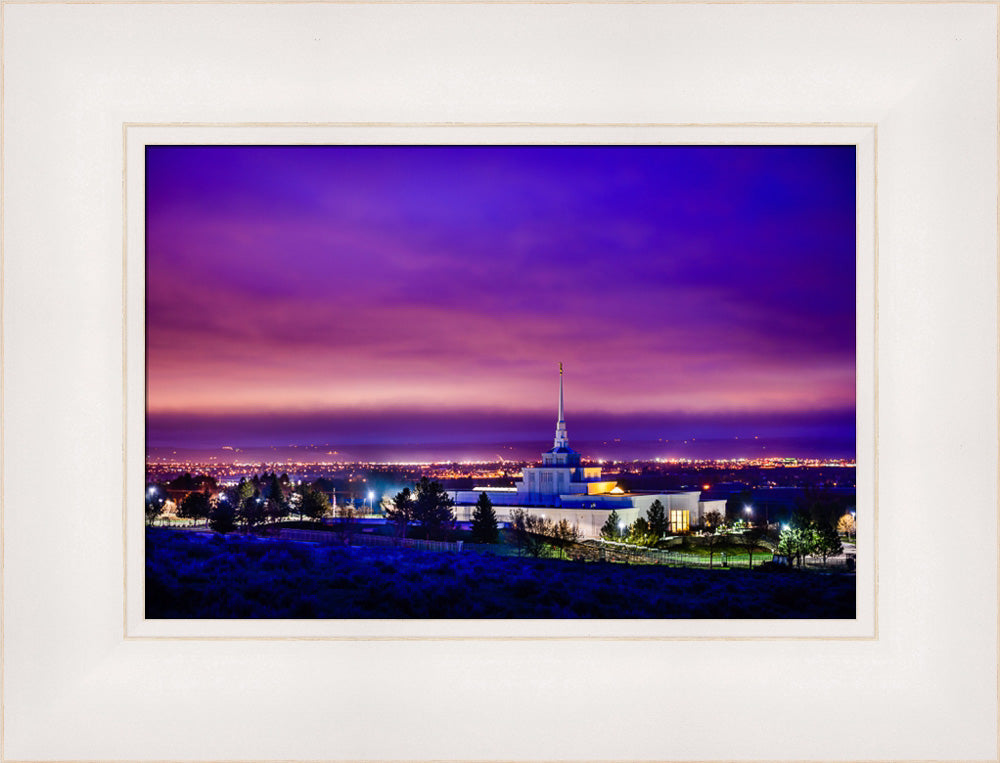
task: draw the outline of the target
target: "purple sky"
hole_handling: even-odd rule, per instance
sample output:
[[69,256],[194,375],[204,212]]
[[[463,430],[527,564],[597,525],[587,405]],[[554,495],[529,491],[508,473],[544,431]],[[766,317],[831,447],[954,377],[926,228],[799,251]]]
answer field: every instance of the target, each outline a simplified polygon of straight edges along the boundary
[[746,433],[772,425],[806,437],[852,436],[855,389],[855,164],[853,147],[183,147],[147,148],[147,443],[156,446],[549,439],[554,425],[558,360],[565,362],[570,439],[726,436],[729,425]]

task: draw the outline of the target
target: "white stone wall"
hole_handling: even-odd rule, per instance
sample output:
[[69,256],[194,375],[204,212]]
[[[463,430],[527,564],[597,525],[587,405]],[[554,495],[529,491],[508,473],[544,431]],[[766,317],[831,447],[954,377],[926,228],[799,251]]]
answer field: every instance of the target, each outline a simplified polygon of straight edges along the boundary
[[457,521],[470,521],[480,494],[486,492],[494,506],[498,521],[509,522],[512,509],[519,508],[535,515],[543,516],[556,522],[565,519],[577,527],[584,538],[598,537],[602,526],[612,511],[617,511],[619,518],[628,525],[640,516],[645,517],[650,506],[657,498],[663,504],[668,517],[671,510],[685,510],[689,512],[689,522],[692,527],[703,519],[703,506],[709,506],[705,511],[711,511],[717,501],[699,502],[700,493],[696,491],[660,494],[620,495],[595,495],[565,494],[557,497],[561,506],[528,506],[523,504],[524,495],[514,492],[470,491],[450,491],[455,504],[454,510]]
[[700,501],[699,505],[700,518],[704,519],[704,516],[713,511],[717,511],[725,520],[726,514],[726,499],[714,499],[716,500]]

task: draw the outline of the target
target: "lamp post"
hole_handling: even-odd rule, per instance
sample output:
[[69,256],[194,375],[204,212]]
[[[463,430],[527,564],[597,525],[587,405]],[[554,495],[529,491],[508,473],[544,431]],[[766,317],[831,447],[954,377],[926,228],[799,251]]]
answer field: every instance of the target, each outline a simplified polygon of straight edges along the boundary
[[856,514],[855,510],[850,512],[852,519],[853,532],[852,535],[852,539],[856,544]]
[[374,492],[369,490],[367,494],[367,499],[369,506],[368,514],[373,513],[373,508]]
[[748,526],[752,524],[753,510],[751,505],[745,505],[744,508],[745,513],[748,518],[747,520]]
[[623,519],[618,524],[620,539],[624,538],[624,533],[626,525]]

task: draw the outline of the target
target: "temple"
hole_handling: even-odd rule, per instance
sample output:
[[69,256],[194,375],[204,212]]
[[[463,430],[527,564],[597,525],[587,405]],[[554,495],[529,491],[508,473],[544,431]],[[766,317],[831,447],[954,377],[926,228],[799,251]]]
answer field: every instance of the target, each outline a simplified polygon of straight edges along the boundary
[[714,510],[725,513],[725,501],[702,501],[700,491],[668,491],[660,493],[626,492],[613,481],[605,480],[600,467],[582,465],[582,455],[570,447],[564,412],[564,397],[563,366],[560,362],[558,412],[553,447],[542,454],[541,465],[523,468],[521,480],[512,488],[494,487],[476,487],[470,491],[452,491],[458,521],[470,521],[474,507],[481,493],[486,493],[493,504],[499,521],[509,521],[510,509],[520,508],[556,521],[566,518],[585,537],[597,537],[609,514],[615,510],[621,521],[630,525],[638,516],[643,516],[654,501],[659,500],[665,508],[671,532],[682,532],[703,522],[705,514]]

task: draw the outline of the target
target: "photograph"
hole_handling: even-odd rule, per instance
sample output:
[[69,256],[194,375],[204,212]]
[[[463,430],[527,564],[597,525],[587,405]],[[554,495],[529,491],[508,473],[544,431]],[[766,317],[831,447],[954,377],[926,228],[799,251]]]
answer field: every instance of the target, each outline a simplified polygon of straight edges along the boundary
[[145,145],[145,619],[173,619],[775,619],[854,620],[857,606],[857,146],[851,145],[544,144],[540,145]]

